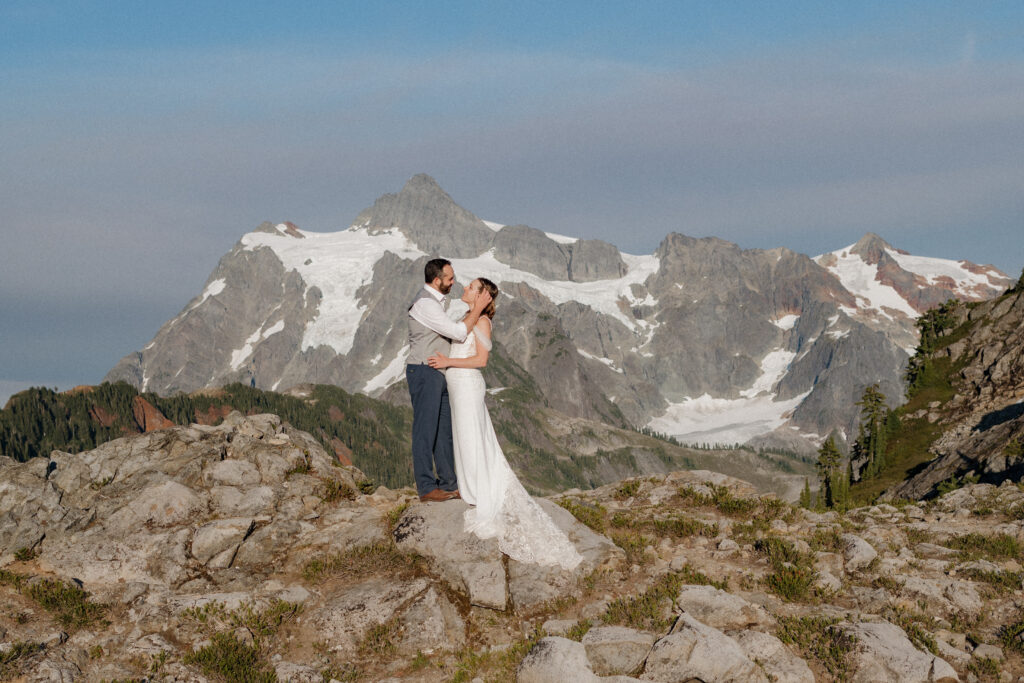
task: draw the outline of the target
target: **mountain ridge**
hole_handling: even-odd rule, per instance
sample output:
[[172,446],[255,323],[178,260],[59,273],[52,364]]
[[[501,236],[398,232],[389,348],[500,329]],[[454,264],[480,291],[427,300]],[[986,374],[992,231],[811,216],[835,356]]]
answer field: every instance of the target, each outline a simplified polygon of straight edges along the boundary
[[[590,419],[621,419],[681,438],[732,443],[758,438],[766,445],[801,442],[808,451],[830,431],[851,434],[857,421],[852,406],[866,382],[887,382],[887,395],[901,395],[900,368],[916,344],[916,309],[953,292],[948,281],[903,269],[882,239],[872,240],[891,285],[867,277],[871,266],[846,249],[813,258],[786,249],[746,250],[724,240],[669,233],[652,255],[626,255],[605,242],[553,236],[528,226],[488,224],[460,206],[431,178],[420,173],[396,194],[383,195],[343,232],[312,233],[288,224],[266,224],[243,236],[212,273],[203,291],[142,350],[126,356],[104,379],[123,379],[144,390],[170,393],[237,381],[274,390],[303,382],[328,383],[377,396],[402,377],[405,303],[419,286],[423,262],[438,253],[451,257],[461,285],[477,274],[491,278],[503,289],[495,333],[508,357],[535,378],[545,399],[565,412]],[[1009,278],[995,272],[971,280],[966,297],[993,296]],[[955,274],[954,262],[900,256],[908,267]],[[914,306],[898,293],[897,285],[916,297]],[[691,429],[697,421],[711,423],[710,429]],[[996,283],[981,291],[981,278]]]

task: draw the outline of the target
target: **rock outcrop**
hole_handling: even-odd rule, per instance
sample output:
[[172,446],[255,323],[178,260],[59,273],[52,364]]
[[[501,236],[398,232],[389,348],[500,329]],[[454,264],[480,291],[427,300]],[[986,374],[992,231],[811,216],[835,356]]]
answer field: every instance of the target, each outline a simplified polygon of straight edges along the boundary
[[[375,489],[356,468],[339,465],[313,438],[270,415],[231,414],[223,425],[175,427],[119,439],[77,456],[59,452],[21,464],[0,457],[0,677],[33,681],[143,678],[164,681],[211,681],[231,663],[250,679],[438,681],[494,677],[524,681],[852,680],[955,681],[997,668],[1022,675],[1024,492],[1015,486],[972,485],[921,505],[880,505],[839,514],[798,510],[723,474],[700,471],[674,472],[538,500],[586,559],[571,572],[510,561],[493,544],[461,531],[465,502],[420,503],[412,490]],[[826,572],[833,583],[815,583]]]
[[941,425],[944,431],[931,447],[934,458],[919,472],[886,493],[891,498],[921,498],[933,492],[940,483],[955,480],[972,480],[997,484],[1005,480],[1020,481],[1024,471],[1024,291],[1018,287],[998,299],[973,306],[959,306],[954,311],[950,332],[962,338],[944,347],[935,354],[948,360],[954,371],[952,383],[956,393],[947,404],[935,403],[915,416]]

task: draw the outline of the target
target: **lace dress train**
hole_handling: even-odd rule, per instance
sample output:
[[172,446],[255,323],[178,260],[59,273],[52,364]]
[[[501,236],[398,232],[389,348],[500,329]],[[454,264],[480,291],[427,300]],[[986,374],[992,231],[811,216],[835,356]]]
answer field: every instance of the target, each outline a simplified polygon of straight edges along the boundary
[[[446,374],[451,409],[456,473],[462,498],[473,507],[465,512],[464,528],[482,538],[497,538],[500,550],[517,561],[572,569],[582,561],[582,557],[564,533],[526,491],[509,465],[499,444],[484,401],[486,387],[481,373],[478,369],[448,368]],[[477,328],[468,335],[466,341],[452,345],[451,358],[473,357],[476,353],[476,342],[491,350],[490,339]]]

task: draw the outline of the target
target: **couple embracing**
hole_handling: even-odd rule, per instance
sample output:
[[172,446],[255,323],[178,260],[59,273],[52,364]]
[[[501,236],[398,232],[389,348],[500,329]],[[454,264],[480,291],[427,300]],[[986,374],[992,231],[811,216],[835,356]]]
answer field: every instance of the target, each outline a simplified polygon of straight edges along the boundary
[[471,507],[464,513],[464,529],[482,538],[497,538],[500,551],[519,561],[572,569],[583,559],[567,537],[524,489],[503,455],[484,401],[486,387],[481,373],[492,347],[492,326],[498,288],[487,278],[476,278],[465,288],[462,299],[470,308],[460,322],[447,317],[448,296],[456,276],[449,260],[433,258],[424,267],[424,284],[408,308],[410,350],[405,371],[413,406],[412,454],[417,491],[422,502],[440,502],[461,498]]

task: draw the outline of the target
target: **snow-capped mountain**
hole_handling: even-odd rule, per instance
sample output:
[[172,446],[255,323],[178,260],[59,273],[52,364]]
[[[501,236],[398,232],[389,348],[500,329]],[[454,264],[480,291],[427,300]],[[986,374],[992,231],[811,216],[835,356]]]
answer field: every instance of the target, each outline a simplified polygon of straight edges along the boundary
[[331,233],[306,232],[290,223],[265,223],[243,237],[219,263],[202,291],[141,350],[125,357],[106,377],[125,380],[144,390],[171,393],[241,381],[272,390],[306,382],[329,383],[378,396],[403,379],[407,337],[406,306],[422,283],[423,263],[438,254],[451,258],[460,285],[482,275],[501,287],[495,324],[496,356],[488,370],[490,383],[500,385],[521,370],[531,375],[549,406],[571,415],[652,428],[692,443],[748,442],[806,448],[836,427],[849,433],[857,420],[854,404],[867,384],[878,382],[893,400],[901,395],[900,370],[915,342],[913,320],[919,313],[953,295],[977,300],[999,294],[1013,281],[994,269],[903,254],[871,234],[851,247],[813,259],[786,249],[745,250],[722,240],[669,234],[653,255],[628,255],[601,241],[570,238],[524,226],[485,222],[455,203],[429,176],[417,175],[398,193],[383,195],[345,230]]
[[869,233],[855,244],[818,256],[814,260],[837,276],[844,287],[854,295],[857,305],[852,308],[840,306],[842,312],[873,327],[883,330],[912,354],[917,341],[914,321],[919,315],[951,298],[970,301],[987,299],[1004,291],[1013,281],[993,266],[978,266],[967,261],[915,256],[894,248],[877,235]]

